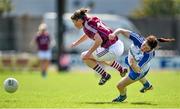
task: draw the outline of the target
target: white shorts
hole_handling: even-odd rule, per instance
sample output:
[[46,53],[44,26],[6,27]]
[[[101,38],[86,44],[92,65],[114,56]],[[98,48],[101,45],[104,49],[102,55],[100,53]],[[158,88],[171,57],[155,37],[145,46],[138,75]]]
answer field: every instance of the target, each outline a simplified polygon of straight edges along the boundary
[[38,51],[38,57],[43,60],[43,59],[50,60],[51,60],[52,54],[51,55],[51,50],[46,50],[48,51]]
[[[100,61],[111,61],[115,60],[121,56],[123,54],[124,50],[124,45],[122,41],[118,40],[115,44],[111,45],[108,49],[106,49],[102,47],[98,47],[92,54],[95,60]],[[81,58],[88,52],[86,51],[81,54]]]

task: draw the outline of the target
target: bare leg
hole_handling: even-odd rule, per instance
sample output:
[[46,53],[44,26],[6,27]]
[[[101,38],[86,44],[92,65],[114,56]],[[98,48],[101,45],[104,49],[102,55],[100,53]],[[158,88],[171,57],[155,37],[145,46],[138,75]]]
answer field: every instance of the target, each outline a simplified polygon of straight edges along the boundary
[[131,79],[127,76],[125,77],[121,80],[117,86],[118,90],[119,90],[120,94],[117,98],[113,99],[112,103],[113,102],[120,102],[124,101],[127,97],[126,92],[127,92],[127,88],[126,87],[131,84],[135,82],[135,81]]
[[98,62],[104,65],[107,65],[112,67],[119,71],[119,72],[122,78],[123,77],[124,77],[128,71],[129,70],[125,67],[124,67],[116,61],[115,60],[111,61],[106,61]]
[[143,78],[138,81],[141,82],[143,84],[145,84],[147,80],[144,76]]
[[82,61],[84,62],[84,63],[91,68],[93,68],[98,64],[97,61],[96,61],[92,59],[87,59]]
[[111,61],[97,61],[100,63],[104,65],[111,66],[114,61],[115,60]]
[[45,69],[47,72],[50,62],[49,60],[46,60]]
[[111,75],[107,73],[101,65],[94,59],[93,60],[92,54],[90,58],[91,59],[83,59],[83,53],[81,56],[83,60],[84,63],[88,66],[94,70],[99,74],[100,74],[102,78],[100,79],[99,84],[100,85],[104,85],[108,79],[109,80],[111,77]]
[[126,87],[131,84],[135,82],[135,81],[131,79],[127,76],[125,77],[118,83],[117,87],[120,93],[120,95],[126,95],[126,91],[127,91]]
[[49,60],[41,60],[41,68],[42,76],[45,77],[46,75],[49,64],[50,63]]
[[[83,60],[85,64],[86,63],[89,67],[94,68],[98,63],[102,65],[107,65],[112,67],[119,71],[120,74],[123,78],[125,76],[127,72],[127,68],[124,67],[119,63],[112,58],[112,59],[105,58],[103,57],[96,59],[98,60],[96,60],[92,54],[90,57],[91,58],[87,60]],[[81,54],[81,58],[83,59],[83,57],[87,52],[88,51],[84,52]],[[106,54],[105,57],[112,56],[110,54]],[[97,61],[99,60],[98,59],[102,60],[101,61]]]

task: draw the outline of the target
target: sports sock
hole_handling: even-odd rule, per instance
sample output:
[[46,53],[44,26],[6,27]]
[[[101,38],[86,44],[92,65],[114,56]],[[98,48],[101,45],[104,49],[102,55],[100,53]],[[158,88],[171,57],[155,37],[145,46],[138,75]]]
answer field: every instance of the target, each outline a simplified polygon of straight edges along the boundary
[[108,74],[106,72],[101,65],[97,64],[93,69],[99,74],[103,77],[104,77]]
[[147,81],[142,85],[145,87],[149,87],[150,85],[151,84]]
[[122,64],[120,64],[116,61],[114,61],[111,66],[112,67],[116,69],[121,72],[123,68],[121,65]]

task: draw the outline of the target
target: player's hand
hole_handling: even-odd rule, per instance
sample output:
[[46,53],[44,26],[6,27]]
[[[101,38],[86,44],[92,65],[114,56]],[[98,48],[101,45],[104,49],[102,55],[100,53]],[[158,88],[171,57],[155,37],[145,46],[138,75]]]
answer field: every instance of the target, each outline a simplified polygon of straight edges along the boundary
[[109,34],[108,38],[111,40],[113,40],[115,37],[115,35],[113,34]]
[[74,42],[69,46],[72,48],[73,48],[77,46],[76,42]]
[[137,63],[134,58],[131,58],[130,61],[131,68],[137,73],[140,73],[141,71],[141,70],[137,65]]
[[136,63],[134,58],[131,58],[130,61],[131,64],[134,65]]

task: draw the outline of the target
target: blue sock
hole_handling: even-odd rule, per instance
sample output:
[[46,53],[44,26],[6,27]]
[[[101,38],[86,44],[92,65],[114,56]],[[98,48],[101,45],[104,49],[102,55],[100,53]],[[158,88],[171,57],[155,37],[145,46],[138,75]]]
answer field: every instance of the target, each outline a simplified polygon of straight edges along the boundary
[[147,81],[143,84],[145,88],[146,87],[149,87],[150,85],[151,84]]

